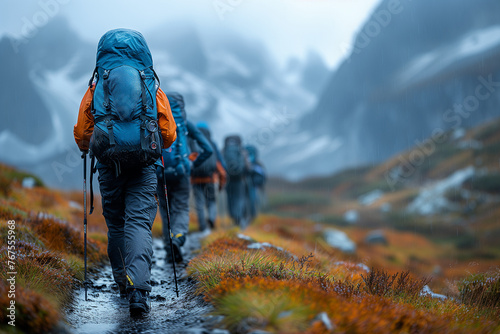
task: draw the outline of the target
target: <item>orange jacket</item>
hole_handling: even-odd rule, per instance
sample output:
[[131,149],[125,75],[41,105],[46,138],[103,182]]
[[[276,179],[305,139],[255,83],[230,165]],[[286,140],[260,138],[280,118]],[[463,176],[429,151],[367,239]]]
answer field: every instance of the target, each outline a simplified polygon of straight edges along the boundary
[[[94,118],[91,111],[91,104],[95,87],[94,85],[88,88],[82,100],[80,105],[77,123],[74,127],[74,137],[77,144],[81,150],[88,150],[90,141],[94,128]],[[176,124],[172,114],[166,94],[159,87],[156,97],[158,116],[158,123],[161,130],[163,141],[163,148],[168,148],[176,140]]]

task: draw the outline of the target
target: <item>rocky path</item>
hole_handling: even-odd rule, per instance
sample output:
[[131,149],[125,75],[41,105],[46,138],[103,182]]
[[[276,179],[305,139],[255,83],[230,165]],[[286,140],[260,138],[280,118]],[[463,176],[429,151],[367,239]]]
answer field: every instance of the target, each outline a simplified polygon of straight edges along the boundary
[[120,298],[117,290],[115,290],[110,267],[108,265],[96,274],[91,276],[92,286],[88,292],[88,301],[85,301],[83,288],[77,293],[74,304],[67,309],[67,328],[70,333],[84,334],[97,333],[170,333],[203,334],[223,334],[229,332],[214,328],[220,318],[210,315],[212,308],[201,297],[194,294],[194,282],[187,278],[185,271],[188,262],[193,256],[194,251],[200,248],[200,239],[204,236],[200,233],[189,234],[184,250],[184,263],[177,265],[177,271],[180,294],[177,299],[174,289],[173,266],[165,261],[166,252],[164,251],[162,241],[157,238],[154,242],[154,260],[152,270],[153,289],[151,293],[152,307],[150,314],[141,318],[130,318],[127,301]]

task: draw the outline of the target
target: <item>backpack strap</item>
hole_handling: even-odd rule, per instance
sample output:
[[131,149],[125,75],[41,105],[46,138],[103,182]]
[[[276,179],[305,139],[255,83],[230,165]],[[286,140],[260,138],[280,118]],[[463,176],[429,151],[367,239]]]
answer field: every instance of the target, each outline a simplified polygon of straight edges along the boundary
[[158,83],[158,86],[160,86],[160,80],[157,74],[152,67],[151,69]]
[[143,71],[139,71],[139,72],[141,79],[141,88],[142,106],[140,118],[141,120],[141,148],[145,154],[148,147],[146,139],[146,131],[148,124],[148,122],[152,119],[149,117],[147,117],[147,111],[149,107],[147,102],[146,87],[145,81],[146,77],[145,72]]
[[109,87],[108,83],[109,75],[110,70],[104,70],[103,77],[103,84],[104,102],[103,106],[105,107],[106,111],[106,115],[104,118],[105,123],[108,130],[109,139],[110,143],[110,146],[115,146],[116,144],[115,137],[114,139],[113,124],[114,124],[112,115],[111,114],[111,106],[109,96]]
[[[92,87],[93,82],[95,79],[97,83],[99,76],[97,67],[96,67],[93,72],[92,76],[89,81],[89,87]],[[94,114],[95,114],[94,99],[94,95],[92,95],[91,106],[91,113]]]

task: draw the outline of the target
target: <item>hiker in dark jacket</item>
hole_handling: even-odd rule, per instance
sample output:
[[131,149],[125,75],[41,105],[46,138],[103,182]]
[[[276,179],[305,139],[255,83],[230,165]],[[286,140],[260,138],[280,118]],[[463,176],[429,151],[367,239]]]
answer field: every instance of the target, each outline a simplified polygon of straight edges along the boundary
[[[205,122],[201,122],[196,125],[209,142],[214,152],[214,154],[202,164],[198,167],[193,169],[191,179],[194,194],[196,213],[197,211],[198,222],[200,231],[205,231],[208,225],[209,229],[214,229],[217,215],[216,196],[215,188],[217,183],[219,192],[224,188],[226,182],[226,173],[225,164],[221,154],[216,145],[212,140],[210,131],[208,126]],[[204,214],[206,209],[208,217]],[[197,151],[197,147],[192,148]]]
[[[153,251],[151,230],[157,210],[155,197],[157,185],[154,162],[157,157],[153,156],[151,164],[143,166],[131,166],[138,161],[129,160],[121,163],[117,159],[126,159],[125,155],[117,154],[112,164],[106,163],[105,154],[99,154],[98,145],[104,143],[111,150],[126,145],[120,136],[126,137],[134,132],[128,125],[139,119],[133,113],[152,112],[155,119],[148,119],[153,135],[157,125],[160,128],[164,147],[169,147],[176,138],[176,127],[166,95],[157,85],[153,78],[151,54],[143,37],[140,33],[126,29],[117,29],[106,33],[99,42],[97,57],[97,71],[101,76],[94,75],[80,105],[77,123],[74,128],[74,138],[81,151],[87,152],[90,146],[98,161],[99,181],[103,212],[108,229],[108,252],[114,279],[118,285],[121,297],[128,296],[131,314],[149,312],[150,308],[149,293],[151,289],[150,281]],[[152,90],[156,88],[156,96],[141,94],[141,75],[145,73],[149,76],[142,80],[142,93],[148,81]],[[128,146],[130,155],[135,152],[139,156],[144,156],[144,147]],[[103,127],[100,115],[104,113],[116,118],[106,119],[108,126]],[[110,138],[100,142],[98,137],[105,133]],[[120,123],[114,115],[119,111],[122,118]],[[145,109],[136,107],[148,103],[150,108]],[[159,142],[151,141],[150,146],[156,148]],[[115,139],[117,144],[111,146],[111,138]],[[135,138],[138,142],[142,138],[137,134]],[[109,111],[105,103],[110,103]],[[124,74],[128,75],[125,83]],[[119,44],[121,48],[114,48]]]
[[[184,98],[178,93],[168,91],[167,95],[172,105],[172,111],[178,127],[178,132],[182,129],[185,129],[185,134],[178,133],[177,140],[180,141],[185,136],[186,141],[182,143],[186,150],[189,167],[186,168],[186,172],[178,175],[166,177],[167,181],[167,189],[169,206],[173,249],[175,262],[183,262],[182,247],[185,243],[189,225],[190,172],[191,167],[195,168],[204,162],[212,153],[212,149],[210,144],[194,124],[187,120],[184,105]],[[167,176],[168,170],[161,168],[157,168],[158,188],[158,196],[160,204],[160,209],[165,247],[167,254],[166,261],[171,261],[172,257],[171,250],[169,244],[167,212],[165,208],[164,179],[164,174]],[[194,140],[201,149],[197,156],[191,155],[190,152],[187,139]],[[175,142],[172,147],[176,146]]]
[[247,154],[242,145],[241,137],[237,135],[232,135],[225,138],[225,145],[223,151],[223,157],[226,163],[228,174],[228,181],[226,187],[229,214],[235,224],[243,229],[247,226],[249,221],[246,206],[247,201],[246,198],[246,179],[249,169],[249,164]]

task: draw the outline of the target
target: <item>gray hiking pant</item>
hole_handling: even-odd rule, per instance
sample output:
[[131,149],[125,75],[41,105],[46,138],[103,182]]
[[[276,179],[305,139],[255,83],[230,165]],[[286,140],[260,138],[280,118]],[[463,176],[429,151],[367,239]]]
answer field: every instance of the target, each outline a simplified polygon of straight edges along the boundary
[[[181,243],[181,247],[184,243],[186,234],[187,236],[189,221],[189,208],[190,180],[189,175],[172,182],[167,182],[167,189],[170,215],[171,231],[173,236],[177,238],[182,234]],[[163,170],[160,166],[156,171],[158,178],[158,187],[157,191],[159,202],[160,212],[162,220],[162,227],[165,246],[169,245],[167,212],[165,205],[165,200],[163,176]]]
[[205,214],[205,208],[207,211],[209,220],[215,223],[217,212],[216,204],[215,185],[214,183],[202,183],[198,184],[193,184],[193,189],[195,202],[195,206],[197,214],[200,232],[201,231],[205,230],[207,226],[207,220]]
[[[126,274],[127,273],[133,282],[135,288],[151,291],[150,280],[153,251],[151,230],[157,210],[157,204],[155,198],[157,183],[154,165],[135,170],[122,170],[120,175],[116,176],[115,169],[102,166],[99,170],[99,182],[102,199],[103,214],[108,228],[108,254],[112,268],[114,279],[119,285],[126,286]],[[126,272],[125,271],[123,263],[125,263]]]
[[232,177],[227,184],[226,188],[229,214],[232,219],[236,225],[242,227],[240,228],[245,228],[247,224],[246,209],[246,186],[243,178]]

